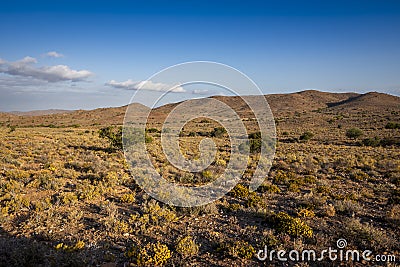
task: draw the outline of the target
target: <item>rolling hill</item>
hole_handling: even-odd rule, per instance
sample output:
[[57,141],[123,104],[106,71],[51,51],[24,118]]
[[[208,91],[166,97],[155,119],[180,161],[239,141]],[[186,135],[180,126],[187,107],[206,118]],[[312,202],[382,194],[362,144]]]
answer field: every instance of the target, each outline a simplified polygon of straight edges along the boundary
[[[350,93],[334,93],[322,92],[314,90],[308,90],[295,93],[285,94],[273,94],[264,96],[268,102],[275,118],[286,117],[290,117],[298,113],[310,114],[316,111],[321,111],[325,114],[348,114],[358,112],[373,112],[377,115],[391,114],[395,114],[400,111],[400,97],[390,95],[382,93],[372,92],[364,94]],[[118,125],[122,124],[127,106],[120,107],[100,108],[92,110],[86,110],[66,111],[58,110],[4,113],[0,113],[0,122],[4,125],[14,125],[19,127],[40,126],[46,126],[65,127],[114,125]],[[227,104],[235,110],[243,117],[249,116],[251,113],[244,101],[240,97],[234,96],[212,96],[217,99]],[[152,115],[156,118],[163,117],[180,103],[172,103],[157,108],[152,111]],[[134,103],[138,116],[148,110],[148,107],[137,103]],[[250,96],[253,97],[261,97],[259,96]]]

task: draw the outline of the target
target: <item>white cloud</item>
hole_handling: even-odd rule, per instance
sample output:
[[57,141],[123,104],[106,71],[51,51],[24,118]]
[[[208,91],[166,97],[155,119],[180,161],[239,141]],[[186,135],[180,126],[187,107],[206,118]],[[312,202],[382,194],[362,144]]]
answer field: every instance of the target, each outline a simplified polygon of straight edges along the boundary
[[207,95],[212,93],[212,91],[205,89],[196,89],[192,91],[192,94]]
[[31,77],[36,79],[43,80],[48,82],[71,81],[82,81],[93,75],[93,73],[87,70],[74,70],[65,65],[61,65],[49,66],[37,67],[33,65],[38,62],[35,58],[31,57],[26,57],[20,60],[12,62],[8,62],[4,60],[0,59],[0,73],[8,74],[14,76]]
[[178,84],[173,84],[157,83],[150,81],[133,81],[129,79],[129,80],[121,82],[118,82],[114,80],[109,81],[104,85],[110,86],[115,88],[131,90],[144,90],[164,92],[168,91],[178,93],[183,93],[187,91]]
[[49,51],[51,52],[47,52],[45,55],[49,57],[59,58],[64,57],[64,55],[55,51]]
[[28,64],[37,63],[37,60],[35,58],[28,56],[27,56],[22,59],[15,62],[11,62],[10,64],[12,64],[16,66],[20,66]]

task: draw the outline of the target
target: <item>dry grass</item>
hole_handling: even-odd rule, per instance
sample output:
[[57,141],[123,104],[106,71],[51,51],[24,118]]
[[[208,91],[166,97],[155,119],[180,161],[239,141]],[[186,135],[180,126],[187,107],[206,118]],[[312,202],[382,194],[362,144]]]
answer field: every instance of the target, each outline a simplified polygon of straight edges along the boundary
[[[125,263],[176,266],[256,266],[261,263],[252,254],[265,246],[284,249],[298,247],[319,250],[333,245],[338,238],[346,238],[350,247],[360,249],[369,248],[381,253],[400,254],[399,204],[400,150],[398,146],[373,147],[363,146],[345,136],[346,128],[360,127],[366,136],[396,136],[398,129],[385,129],[386,121],[396,121],[398,109],[362,112],[351,110],[324,109],[277,116],[279,140],[275,159],[269,176],[257,192],[249,192],[246,177],[251,174],[251,167],[246,172],[243,183],[222,199],[203,207],[191,208],[174,208],[153,200],[135,184],[121,151],[109,148],[107,141],[98,137],[99,125],[90,125],[81,118],[79,122],[84,126],[58,128],[42,127],[23,127],[19,124],[12,132],[5,121],[0,129],[0,226],[0,265],[9,266],[42,265],[49,266],[99,266],[106,263],[115,263],[121,266]],[[169,165],[164,156],[159,154],[160,148],[159,133],[152,130],[149,152],[155,165],[166,179],[183,184],[202,184],[218,177],[229,161],[229,151],[220,149],[213,165],[201,173],[187,174]],[[181,146],[190,152],[186,157],[196,157],[195,148],[202,137],[188,133],[215,129],[218,125],[203,120],[186,126]],[[309,130],[315,135],[306,142],[299,140],[300,135]],[[227,137],[220,136],[215,138],[219,147],[229,144]],[[29,120],[51,123],[51,115]],[[156,129],[161,125],[155,121],[148,126]],[[246,126],[254,132],[253,122],[247,121]],[[248,166],[253,166],[257,158],[254,154]],[[7,122],[13,125],[28,118]]]

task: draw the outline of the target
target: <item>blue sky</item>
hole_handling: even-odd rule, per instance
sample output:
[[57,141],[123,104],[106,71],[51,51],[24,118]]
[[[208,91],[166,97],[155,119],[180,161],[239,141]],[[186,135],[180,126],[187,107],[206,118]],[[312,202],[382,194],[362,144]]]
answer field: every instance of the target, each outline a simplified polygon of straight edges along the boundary
[[[229,65],[243,72],[255,81],[264,93],[282,93],[313,89],[335,92],[353,91],[358,92],[377,91],[400,95],[400,2],[380,0],[338,1],[284,1],[108,1],[17,1],[0,2],[0,111],[59,108],[64,109],[90,109],[98,107],[117,106],[128,104],[139,83],[162,69],[179,63],[198,60],[215,61]],[[173,93],[169,102],[198,96],[189,90]],[[149,94],[160,88],[149,85]]]

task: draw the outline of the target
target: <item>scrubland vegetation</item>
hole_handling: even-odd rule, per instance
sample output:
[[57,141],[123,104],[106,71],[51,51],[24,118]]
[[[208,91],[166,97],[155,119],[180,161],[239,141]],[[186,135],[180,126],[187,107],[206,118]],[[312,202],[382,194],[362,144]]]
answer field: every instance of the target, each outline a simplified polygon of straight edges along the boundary
[[[376,253],[397,255],[400,259],[400,156],[398,120],[399,109],[349,113],[324,109],[291,114],[276,115],[278,138],[276,154],[270,174],[255,193],[248,190],[248,179],[257,159],[257,149],[253,149],[248,169],[242,180],[228,195],[213,203],[200,207],[182,208],[172,207],[154,200],[135,184],[135,176],[130,173],[119,142],[120,133],[119,126],[82,124],[76,127],[45,127],[41,125],[21,126],[4,121],[0,130],[0,232],[0,266],[221,266],[282,266],[279,261],[261,263],[254,255],[266,245],[271,249],[313,249],[317,251],[336,246],[336,239],[345,238],[349,249],[369,249]],[[188,149],[187,157],[196,157],[195,148],[203,137],[212,137],[218,145],[219,151],[213,165],[199,173],[184,173],[172,167],[160,152],[160,123],[152,122],[146,133],[146,142],[155,167],[164,178],[183,184],[203,184],[213,180],[223,171],[229,161],[228,137],[223,129],[206,119],[200,119],[187,125],[181,135],[183,147]],[[257,139],[257,133],[253,128],[251,141]],[[297,266],[321,266],[311,262]],[[358,262],[359,266],[379,263]],[[338,265],[326,260],[325,265]],[[382,144],[381,140],[393,140]],[[257,148],[257,141],[251,144]]]

